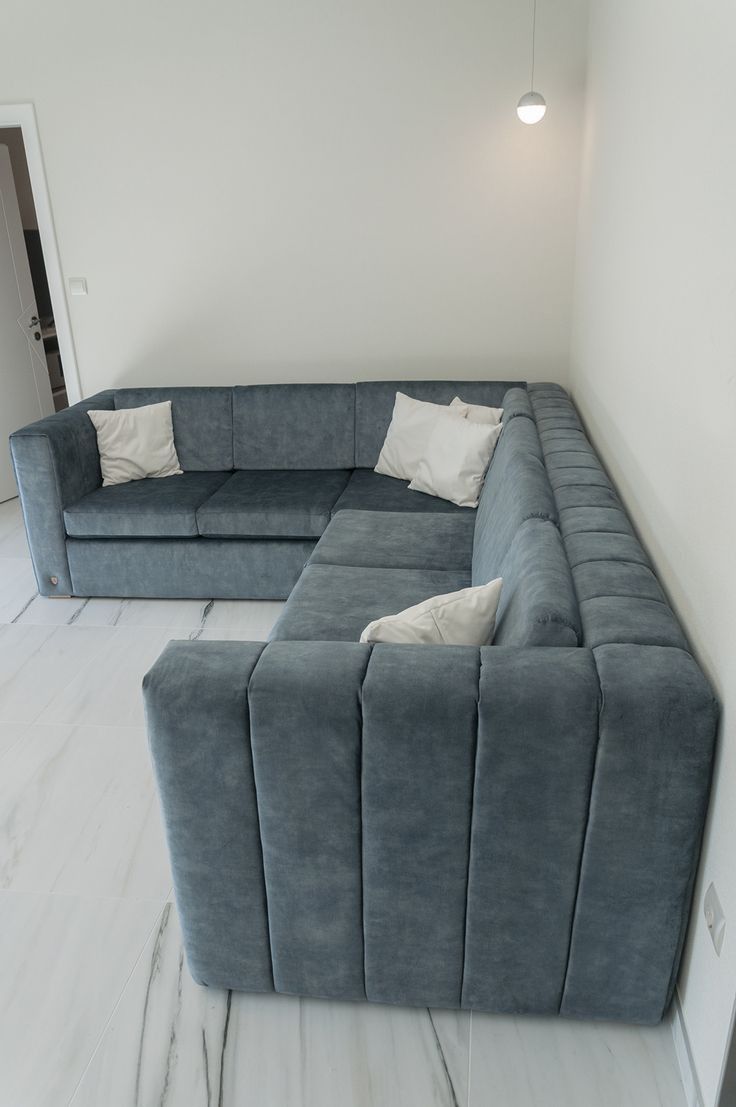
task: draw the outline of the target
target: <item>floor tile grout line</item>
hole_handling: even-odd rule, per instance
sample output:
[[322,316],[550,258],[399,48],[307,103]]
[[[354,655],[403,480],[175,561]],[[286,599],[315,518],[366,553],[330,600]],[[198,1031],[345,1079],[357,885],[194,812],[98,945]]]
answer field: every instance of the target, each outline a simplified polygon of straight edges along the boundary
[[159,904],[163,906],[173,902],[171,895],[173,889],[170,883],[164,898],[156,896],[97,895],[83,892],[40,891],[12,888],[0,888],[0,901],[4,897],[28,897],[50,899],[71,900],[94,903]]
[[153,923],[146,935],[140,950],[123,984],[116,1001],[95,1042],[88,1060],[84,1067],[68,1101],[65,1107],[71,1107],[86,1075],[119,1008],[131,979],[141,960],[151,937],[160,923],[164,912],[167,908],[169,902],[164,902],[157,913]]

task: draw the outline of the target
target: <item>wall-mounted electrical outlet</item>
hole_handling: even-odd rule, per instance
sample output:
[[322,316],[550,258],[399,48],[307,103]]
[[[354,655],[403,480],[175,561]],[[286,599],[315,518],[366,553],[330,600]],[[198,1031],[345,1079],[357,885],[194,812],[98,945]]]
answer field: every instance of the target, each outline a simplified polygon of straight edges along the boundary
[[711,883],[705,894],[703,906],[706,923],[717,955],[720,956],[723,943],[726,923],[725,916],[719,900],[713,883]]

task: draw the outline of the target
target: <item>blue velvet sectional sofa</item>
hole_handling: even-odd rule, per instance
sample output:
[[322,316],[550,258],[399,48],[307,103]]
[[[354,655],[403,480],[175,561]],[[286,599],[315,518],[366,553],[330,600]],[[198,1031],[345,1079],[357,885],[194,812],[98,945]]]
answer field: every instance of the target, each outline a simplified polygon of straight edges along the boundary
[[[13,435],[12,448],[39,586],[45,594],[290,597],[268,642],[171,642],[144,681],[147,716],[189,965],[196,980],[210,986],[358,1000],[656,1022],[670,1003],[685,933],[706,810],[717,715],[716,704],[643,550],[565,392],[558,386],[487,382],[373,382],[368,384],[119,391],[104,394]],[[459,508],[373,472],[397,390],[446,404],[453,398],[505,407],[505,423],[476,512]],[[87,407],[136,405],[170,397],[183,476],[102,490]],[[368,621],[436,594],[500,577],[504,585],[494,644],[486,647],[363,645],[356,640]]]

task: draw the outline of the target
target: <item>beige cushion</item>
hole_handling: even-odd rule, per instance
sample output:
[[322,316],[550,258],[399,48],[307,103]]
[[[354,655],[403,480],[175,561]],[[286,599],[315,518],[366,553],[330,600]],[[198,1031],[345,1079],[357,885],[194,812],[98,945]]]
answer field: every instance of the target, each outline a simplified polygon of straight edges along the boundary
[[501,424],[489,425],[458,418],[447,413],[436,418],[423,455],[419,461],[410,489],[426,493],[466,507],[477,507],[486,472],[502,428]]
[[499,578],[487,584],[433,597],[393,615],[386,616],[370,622],[360,635],[360,643],[380,643],[469,645],[480,646],[490,644],[495,630],[495,619],[503,581]]
[[165,477],[182,473],[174,443],[170,400],[140,407],[114,411],[102,410],[90,410],[88,414],[96,429],[103,485],[109,486],[149,477]]
[[[397,391],[391,422],[374,472],[409,481],[414,477],[418,463],[423,454],[437,417],[439,413],[448,413],[450,407],[417,400]],[[465,418],[461,411],[452,416],[458,421]]]
[[470,421],[492,425],[500,424],[503,414],[503,408],[495,408],[483,405],[475,405],[466,403],[460,398],[456,396],[449,406],[457,411]]

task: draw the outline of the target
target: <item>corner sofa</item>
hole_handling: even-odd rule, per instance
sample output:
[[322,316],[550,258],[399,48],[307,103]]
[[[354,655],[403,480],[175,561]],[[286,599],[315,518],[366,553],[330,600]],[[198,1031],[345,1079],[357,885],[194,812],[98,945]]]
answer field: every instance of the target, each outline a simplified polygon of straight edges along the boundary
[[[45,587],[92,594],[290,596],[268,642],[171,642],[143,682],[148,724],[190,970],[197,981],[210,986],[382,1002],[657,1022],[671,999],[686,928],[707,802],[717,716],[716,704],[643,550],[566,394],[559,386],[482,382],[374,382],[355,386],[301,386],[216,390],[197,418],[199,390],[137,390],[103,394],[111,406],[172,398],[176,440],[186,477],[192,492],[134,491],[113,524],[95,466],[82,406],[18,432],[12,445],[36,570]],[[422,399],[504,405],[505,423],[476,511],[456,508],[373,473],[397,388]],[[368,621],[433,595],[499,577],[505,578],[494,644],[486,647],[363,645],[356,640]]]

